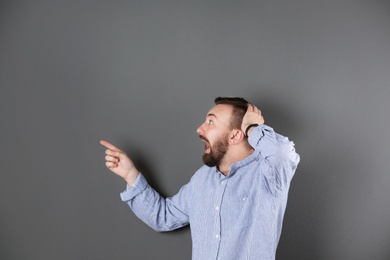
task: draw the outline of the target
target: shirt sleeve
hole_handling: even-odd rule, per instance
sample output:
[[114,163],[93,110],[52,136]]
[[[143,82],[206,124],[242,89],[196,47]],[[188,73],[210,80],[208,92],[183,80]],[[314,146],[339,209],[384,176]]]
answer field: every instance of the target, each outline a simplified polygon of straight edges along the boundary
[[157,193],[147,182],[141,172],[132,187],[127,186],[125,191],[120,194],[122,201],[128,204],[137,217],[139,218],[153,229],[160,232],[173,230],[179,228],[188,224],[188,201],[190,192],[189,191],[189,185],[185,185],[180,189],[179,193],[172,197],[164,198]]
[[266,188],[269,193],[275,196],[279,196],[289,189],[291,180],[295,173],[298,164],[300,160],[300,156],[296,152],[294,143],[288,139],[288,138],[277,133],[270,127],[266,125],[260,125],[253,129],[248,141],[255,150],[259,152],[260,158],[260,163],[259,167],[262,174],[264,175]]

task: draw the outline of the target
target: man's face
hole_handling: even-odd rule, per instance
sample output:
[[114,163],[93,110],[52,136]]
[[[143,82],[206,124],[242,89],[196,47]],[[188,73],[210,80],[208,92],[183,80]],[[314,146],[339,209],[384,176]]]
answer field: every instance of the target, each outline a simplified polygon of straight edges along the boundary
[[202,157],[203,161],[207,166],[211,167],[220,165],[220,164],[228,150],[229,146],[229,141],[230,119],[232,112],[232,107],[229,105],[225,105],[221,104],[216,106],[209,111],[206,116],[206,121],[196,130],[199,136],[205,144],[205,148],[204,153]]

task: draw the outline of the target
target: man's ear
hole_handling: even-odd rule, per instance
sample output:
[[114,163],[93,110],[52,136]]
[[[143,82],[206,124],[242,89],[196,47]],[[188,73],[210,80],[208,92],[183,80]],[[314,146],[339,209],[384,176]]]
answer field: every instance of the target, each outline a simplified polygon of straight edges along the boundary
[[242,130],[238,129],[233,129],[229,141],[230,144],[237,144],[241,142],[245,137],[245,135]]

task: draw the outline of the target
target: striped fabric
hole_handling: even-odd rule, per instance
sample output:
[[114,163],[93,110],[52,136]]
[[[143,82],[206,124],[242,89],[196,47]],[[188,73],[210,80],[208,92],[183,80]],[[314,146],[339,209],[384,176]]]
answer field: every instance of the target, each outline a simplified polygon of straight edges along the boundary
[[182,187],[176,195],[165,199],[150,187],[141,173],[132,187],[127,187],[125,191],[121,193],[122,200],[127,203],[137,216],[156,231],[168,231],[190,224],[192,240],[192,259],[199,260],[221,259],[226,260],[255,259],[275,259],[277,245],[280,237],[290,184],[300,158],[295,151],[294,144],[285,137],[275,133],[273,129],[265,125],[261,125],[253,129],[248,142],[255,148],[255,152],[245,159],[232,165],[229,175],[225,177],[214,167],[203,166],[196,172],[188,183]]

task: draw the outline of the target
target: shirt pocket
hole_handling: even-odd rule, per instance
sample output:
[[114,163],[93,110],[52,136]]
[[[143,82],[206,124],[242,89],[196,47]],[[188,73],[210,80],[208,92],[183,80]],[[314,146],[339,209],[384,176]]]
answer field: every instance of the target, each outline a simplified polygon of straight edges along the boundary
[[224,198],[224,202],[221,211],[221,216],[223,223],[225,223],[227,231],[228,230],[242,228],[251,225],[252,219],[253,209],[250,205],[251,201],[249,194],[245,192],[241,192],[243,193],[233,194]]

